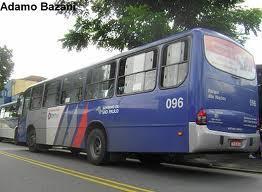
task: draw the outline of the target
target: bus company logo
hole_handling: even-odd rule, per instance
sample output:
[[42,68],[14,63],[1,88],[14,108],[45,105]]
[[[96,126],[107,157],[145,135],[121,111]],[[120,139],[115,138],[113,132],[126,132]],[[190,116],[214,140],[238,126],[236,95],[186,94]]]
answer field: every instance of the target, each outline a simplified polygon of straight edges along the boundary
[[115,114],[119,113],[119,105],[111,105],[109,106],[98,106],[96,109],[96,110],[99,114],[100,115]]
[[59,115],[57,113],[53,113],[49,112],[48,115],[48,120],[56,118],[58,118]]
[[102,114],[102,110],[101,106],[98,106],[96,110],[99,114]]

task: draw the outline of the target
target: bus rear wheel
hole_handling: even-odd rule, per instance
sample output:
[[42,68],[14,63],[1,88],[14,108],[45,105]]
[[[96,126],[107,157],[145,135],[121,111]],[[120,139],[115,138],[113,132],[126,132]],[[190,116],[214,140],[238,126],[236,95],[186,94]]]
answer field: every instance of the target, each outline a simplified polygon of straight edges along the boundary
[[27,136],[27,144],[30,152],[39,152],[39,150],[38,146],[36,142],[36,134],[35,129],[31,129],[30,131],[29,129],[29,132]]
[[109,157],[107,150],[107,147],[106,136],[103,130],[96,128],[95,128],[88,134],[87,141],[87,158],[89,162],[95,165],[100,165],[108,163]]

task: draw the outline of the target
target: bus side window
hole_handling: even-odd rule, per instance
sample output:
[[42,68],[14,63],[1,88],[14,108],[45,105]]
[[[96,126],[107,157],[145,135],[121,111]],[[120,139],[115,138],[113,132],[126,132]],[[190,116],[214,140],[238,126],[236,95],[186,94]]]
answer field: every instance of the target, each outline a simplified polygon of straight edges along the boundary
[[156,69],[157,51],[151,51],[149,52],[148,52],[129,57],[120,61],[120,65],[118,83],[117,94],[119,95],[133,93],[146,91],[153,90],[155,86],[156,82]]
[[30,107],[31,93],[31,89],[27,90],[24,94],[24,102],[22,112],[22,116],[25,117],[26,117],[28,110]]
[[43,92],[43,84],[35,87],[33,87],[32,93],[31,106],[30,104],[31,108],[32,109],[40,109],[41,107]]
[[161,70],[161,86],[166,88],[171,87],[177,86],[183,82],[187,74],[188,68],[188,41],[182,41],[171,44],[164,48],[163,60]]
[[23,108],[24,104],[24,99],[23,95],[20,95],[19,98],[20,102],[19,103],[19,107],[17,111],[18,115],[22,115]]
[[116,66],[115,62],[114,62],[110,64],[106,64],[90,70],[87,75],[87,84],[85,100],[86,99],[88,100],[91,99],[108,98],[113,96],[114,91],[115,73]]
[[59,102],[60,85],[61,84],[60,80],[56,80],[58,81],[50,82],[46,83],[44,94],[43,103],[43,107],[51,107],[56,106]]
[[63,82],[62,91],[61,102],[59,103],[64,104],[77,102],[81,100],[82,100],[83,81],[83,74],[81,73],[77,74],[75,74],[64,78]]

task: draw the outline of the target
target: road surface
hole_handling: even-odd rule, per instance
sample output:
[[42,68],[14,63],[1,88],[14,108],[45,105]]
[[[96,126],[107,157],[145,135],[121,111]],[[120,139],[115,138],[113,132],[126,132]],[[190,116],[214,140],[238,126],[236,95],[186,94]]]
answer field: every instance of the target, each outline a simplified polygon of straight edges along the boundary
[[160,191],[167,192],[220,192],[224,191],[237,192],[262,192],[262,174],[255,174],[205,168],[200,168],[187,166],[173,165],[162,165],[151,167],[146,167],[142,165],[137,161],[128,161],[106,166],[95,166],[88,163],[85,158],[84,154],[76,156],[72,155],[69,151],[50,151],[42,153],[32,153],[28,151],[27,147],[14,145],[10,143],[6,143],[0,142],[0,192],[73,192],[111,192],[109,191],[142,192]]

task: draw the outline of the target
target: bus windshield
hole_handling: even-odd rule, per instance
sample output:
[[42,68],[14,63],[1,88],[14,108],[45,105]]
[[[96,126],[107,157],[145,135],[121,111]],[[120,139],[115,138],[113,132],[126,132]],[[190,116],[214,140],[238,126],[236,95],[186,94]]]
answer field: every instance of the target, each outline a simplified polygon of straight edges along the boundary
[[204,39],[205,51],[206,57],[209,63],[215,67],[221,70],[236,76],[251,80],[255,79],[256,73],[255,65],[254,63],[253,56],[249,53],[239,46],[231,42],[217,37],[206,35],[205,35]]

